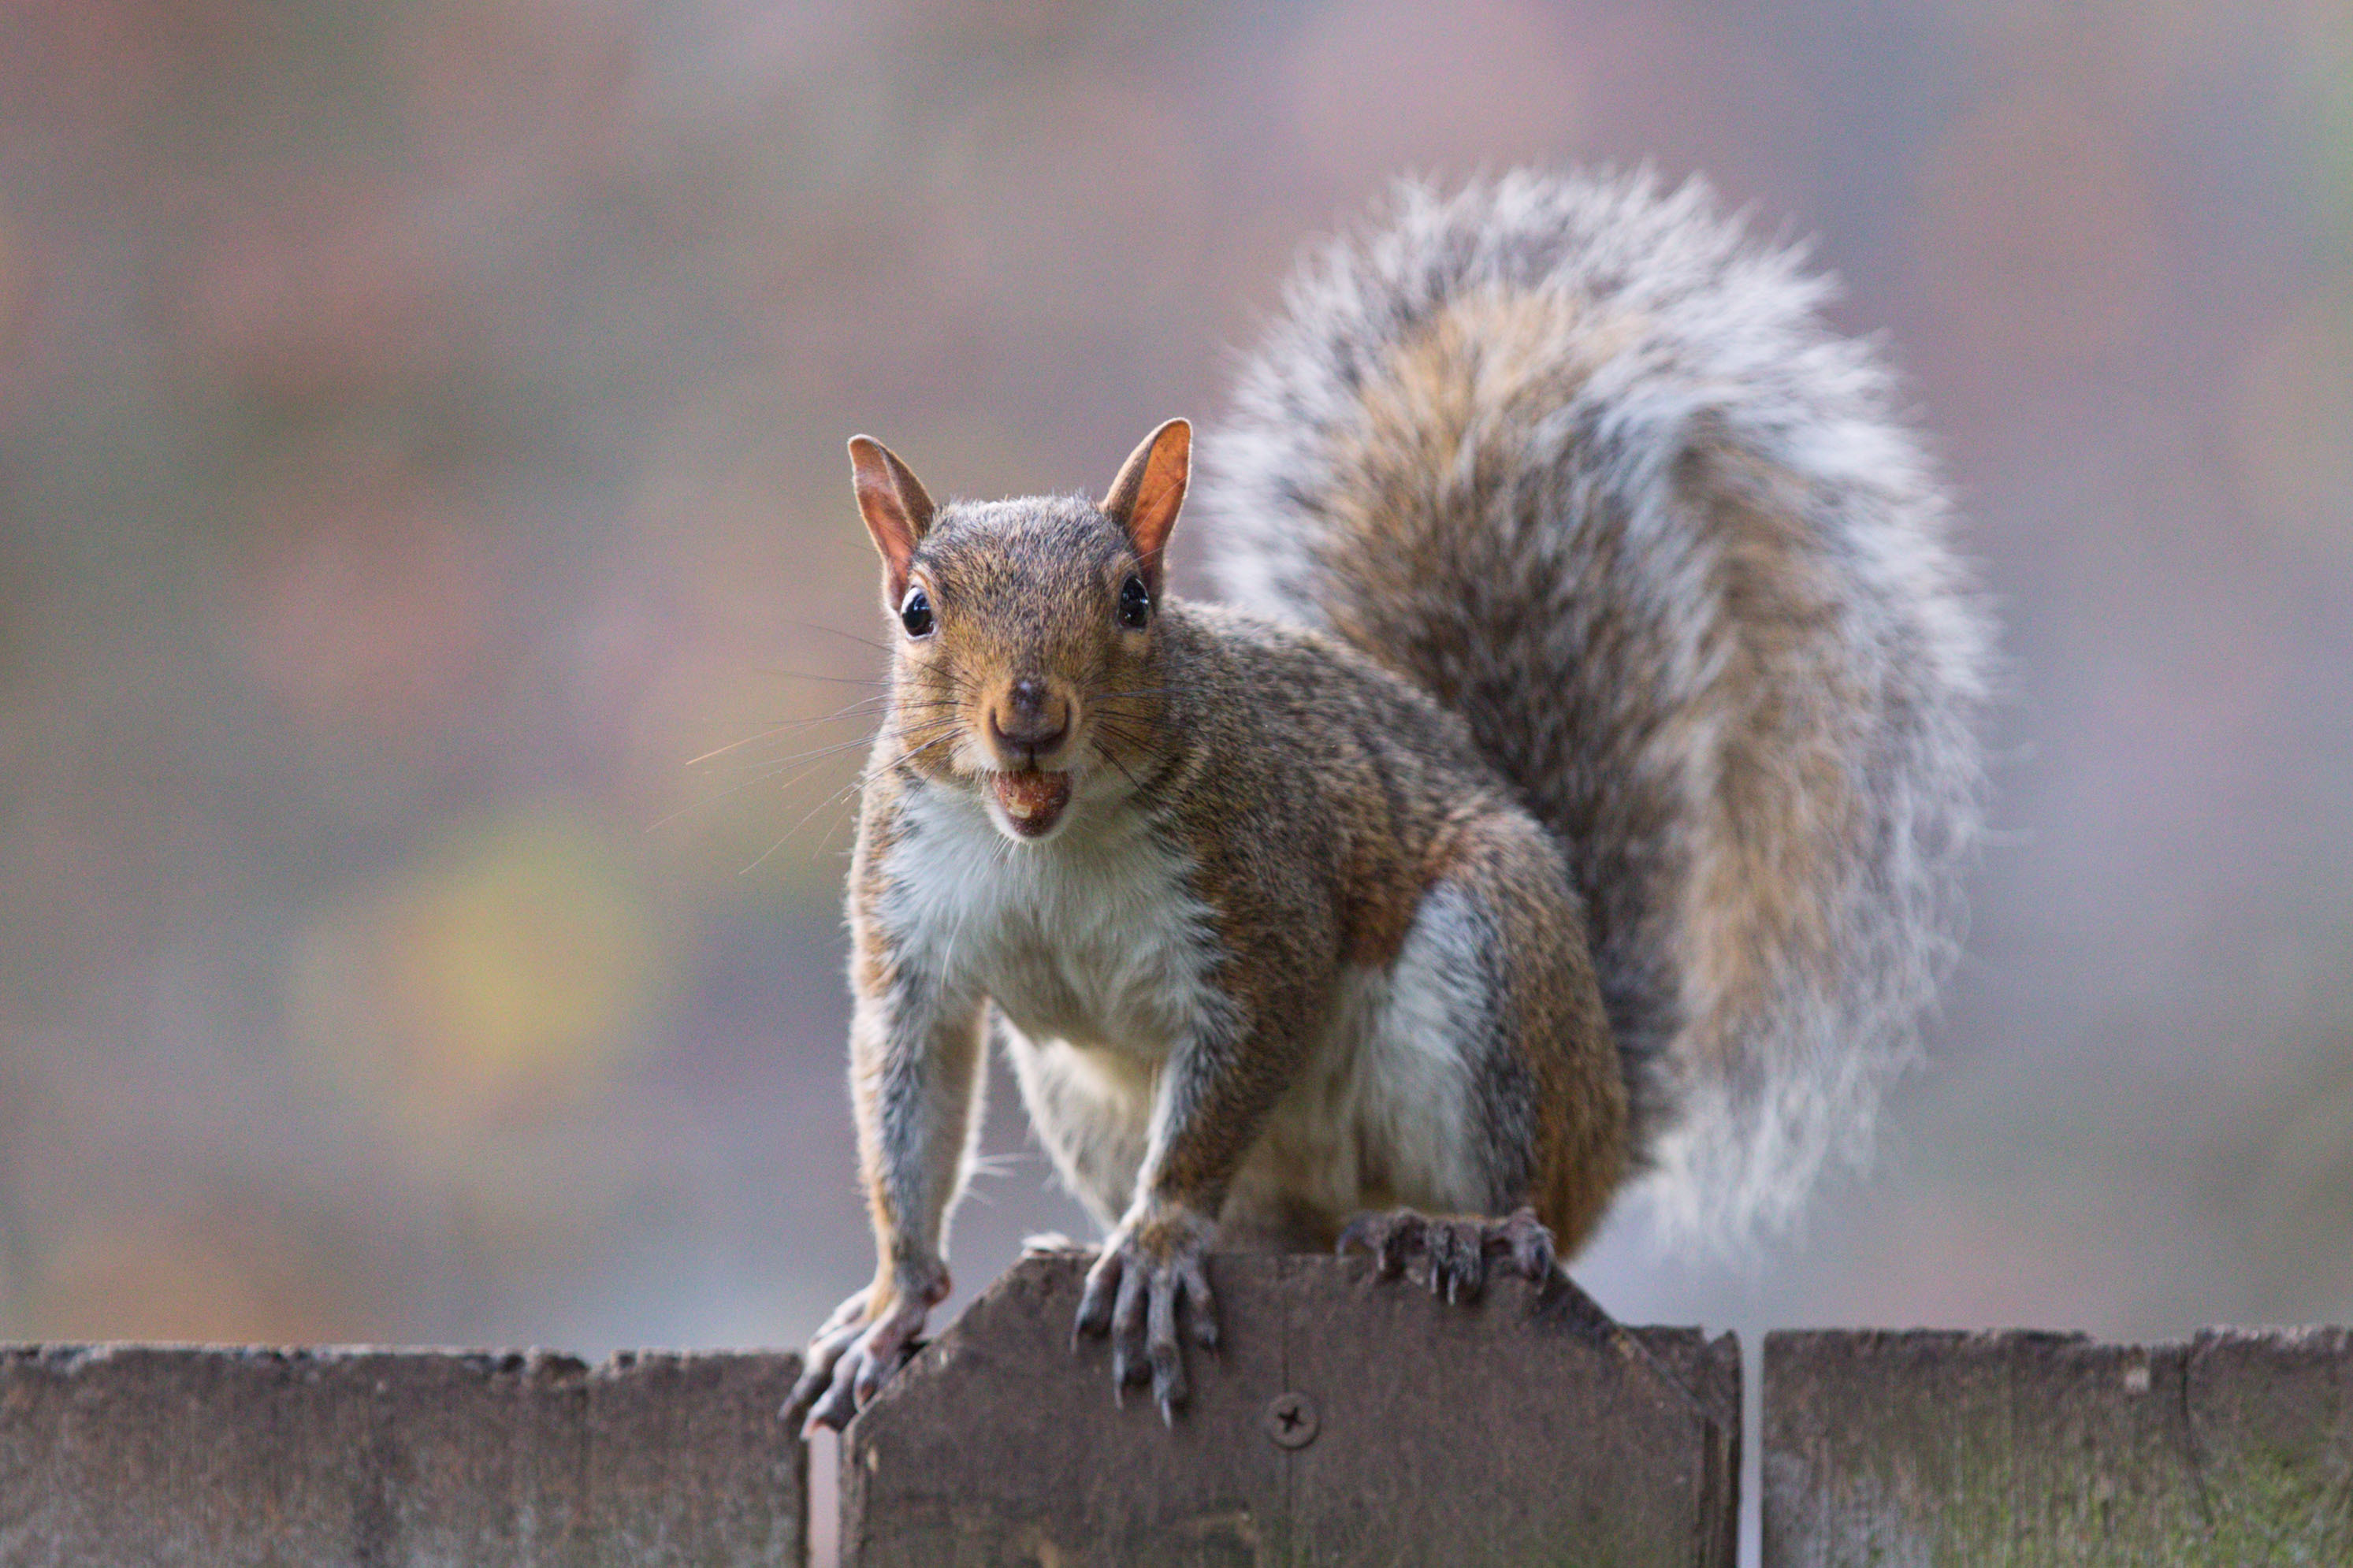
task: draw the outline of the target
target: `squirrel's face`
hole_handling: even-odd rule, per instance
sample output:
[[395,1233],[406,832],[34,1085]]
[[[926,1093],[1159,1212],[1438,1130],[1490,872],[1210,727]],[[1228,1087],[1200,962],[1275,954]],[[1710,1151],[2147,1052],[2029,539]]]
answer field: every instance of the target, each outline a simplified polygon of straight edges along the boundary
[[910,471],[881,445],[860,437],[850,443],[860,509],[884,560],[884,602],[893,619],[892,731],[897,763],[948,785],[978,791],[997,827],[1018,841],[1044,840],[1064,826],[1074,801],[1128,792],[1156,766],[1163,705],[1156,655],[1160,557],[1185,491],[1190,429],[1181,419],[1162,426],[1135,451],[1101,504],[1072,496],[934,506]]

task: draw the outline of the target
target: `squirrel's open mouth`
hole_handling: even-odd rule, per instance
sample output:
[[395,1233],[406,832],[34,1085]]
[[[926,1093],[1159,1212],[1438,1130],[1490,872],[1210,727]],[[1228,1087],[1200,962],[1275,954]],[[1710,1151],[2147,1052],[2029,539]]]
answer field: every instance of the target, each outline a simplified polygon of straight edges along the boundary
[[1013,831],[1025,837],[1039,837],[1052,831],[1070,801],[1071,781],[1068,772],[1032,771],[1015,773],[996,773],[989,775],[989,786]]

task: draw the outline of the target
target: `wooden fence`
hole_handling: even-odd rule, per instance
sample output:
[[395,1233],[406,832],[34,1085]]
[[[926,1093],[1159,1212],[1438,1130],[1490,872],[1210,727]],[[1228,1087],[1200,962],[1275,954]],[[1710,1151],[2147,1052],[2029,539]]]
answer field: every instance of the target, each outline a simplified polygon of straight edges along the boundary
[[[1732,1336],[1614,1325],[1575,1289],[1499,1282],[1475,1310],[1370,1279],[1362,1261],[1233,1257],[1214,1260],[1226,1348],[1197,1361],[1194,1402],[1168,1429],[1147,1398],[1113,1405],[1104,1347],[1070,1344],[1080,1265],[1065,1258],[1024,1261],[916,1358],[840,1444],[839,1539],[845,1564],[1546,1563],[1727,1568],[1736,1561],[1741,1364]],[[784,1353],[640,1354],[592,1367],[559,1355],[364,1351],[275,1352],[116,1346],[0,1349],[0,1568],[200,1565],[798,1565],[807,1538],[805,1453],[776,1412],[797,1368]],[[2345,1330],[2208,1332],[2187,1343],[2133,1348],[2040,1333],[1777,1332],[1766,1341],[1761,1504],[1766,1565],[2353,1564],[2353,1341]]]

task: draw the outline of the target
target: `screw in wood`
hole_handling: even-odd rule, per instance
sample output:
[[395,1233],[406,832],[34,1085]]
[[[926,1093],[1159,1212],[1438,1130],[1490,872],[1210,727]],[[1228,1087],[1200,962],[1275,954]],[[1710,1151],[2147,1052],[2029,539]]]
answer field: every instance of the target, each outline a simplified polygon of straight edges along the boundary
[[1296,1450],[1313,1441],[1319,1428],[1319,1417],[1314,1402],[1305,1394],[1295,1392],[1286,1392],[1275,1397],[1267,1407],[1261,1422],[1269,1436],[1278,1447]]

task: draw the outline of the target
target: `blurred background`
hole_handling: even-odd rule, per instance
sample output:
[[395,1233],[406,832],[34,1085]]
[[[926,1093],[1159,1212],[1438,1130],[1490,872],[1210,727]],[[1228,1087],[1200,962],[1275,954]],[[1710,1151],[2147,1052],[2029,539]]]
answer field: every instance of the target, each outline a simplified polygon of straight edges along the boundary
[[[871,1268],[842,1082],[841,878],[881,616],[840,444],[856,429],[882,435],[944,495],[1101,487],[1136,438],[1170,413],[1208,416],[1301,246],[1359,214],[1394,174],[1605,161],[1707,176],[1845,279],[1839,324],[1884,336],[1969,518],[1963,542],[2001,604],[2010,674],[1970,949],[1871,1175],[1832,1184],[1802,1232],[1736,1266],[1668,1259],[1621,1221],[1582,1268],[1604,1305],[1636,1321],[2033,1326],[2167,1337],[2217,1321],[2353,1320],[2353,14],[2341,3],[1430,5],[459,0],[10,0],[0,11],[0,1338],[792,1345]],[[1026,1231],[1082,1223],[1055,1193],[1000,1078],[986,1177],[957,1226],[962,1295],[997,1271]]]

